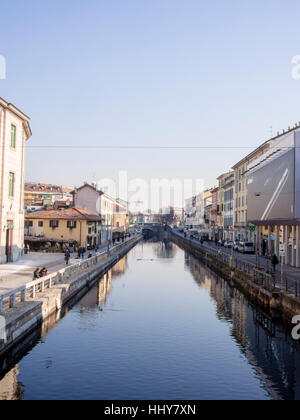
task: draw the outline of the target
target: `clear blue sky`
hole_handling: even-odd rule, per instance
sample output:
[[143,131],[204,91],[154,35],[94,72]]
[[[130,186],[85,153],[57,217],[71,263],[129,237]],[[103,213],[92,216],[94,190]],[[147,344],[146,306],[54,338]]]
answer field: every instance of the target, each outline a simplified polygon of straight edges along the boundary
[[[7,59],[7,80],[0,80],[0,96],[13,103],[31,116],[33,136],[28,143],[26,180],[64,184],[68,186],[80,185],[82,181],[116,176],[118,170],[128,170],[130,177],[168,177],[204,178],[207,186],[213,185],[217,176],[270,136],[270,125],[274,132],[300,121],[299,97],[300,83],[291,78],[291,58],[300,53],[300,0],[229,1],[173,0],[79,0],[17,0],[1,4],[0,53]],[[210,146],[212,149],[186,150],[126,150],[122,149],[104,150],[90,147],[109,146]]]

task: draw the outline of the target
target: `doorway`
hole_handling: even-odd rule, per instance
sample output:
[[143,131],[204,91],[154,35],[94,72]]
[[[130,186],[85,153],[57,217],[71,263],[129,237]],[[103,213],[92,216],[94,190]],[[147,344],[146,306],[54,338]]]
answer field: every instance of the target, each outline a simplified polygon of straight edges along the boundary
[[6,240],[6,261],[8,262],[12,262],[12,254],[13,236],[13,221],[7,221]]

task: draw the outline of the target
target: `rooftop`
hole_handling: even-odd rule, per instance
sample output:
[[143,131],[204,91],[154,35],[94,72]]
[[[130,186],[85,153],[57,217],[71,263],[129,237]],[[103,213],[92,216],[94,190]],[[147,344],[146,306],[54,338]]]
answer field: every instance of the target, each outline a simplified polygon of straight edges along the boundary
[[27,213],[25,217],[28,220],[36,219],[37,220],[43,219],[58,220],[81,220],[98,221],[102,221],[101,217],[97,215],[84,210],[79,208],[66,208],[68,209],[55,210],[53,209],[37,211],[33,213]]

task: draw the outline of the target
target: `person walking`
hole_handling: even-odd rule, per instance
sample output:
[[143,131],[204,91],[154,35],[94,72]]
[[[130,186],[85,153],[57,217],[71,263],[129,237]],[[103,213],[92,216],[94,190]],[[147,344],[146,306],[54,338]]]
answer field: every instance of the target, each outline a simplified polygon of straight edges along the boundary
[[276,254],[273,254],[272,260],[271,260],[273,268],[273,272],[275,273],[276,271],[276,267],[279,263],[278,256],[277,258]]
[[85,253],[86,251],[84,247],[82,247],[81,252],[81,258],[84,259]]
[[82,258],[81,257],[82,249],[83,248],[79,247],[77,253],[78,251],[78,259]]
[[65,257],[66,265],[69,265],[70,255],[70,251],[67,249],[65,253]]

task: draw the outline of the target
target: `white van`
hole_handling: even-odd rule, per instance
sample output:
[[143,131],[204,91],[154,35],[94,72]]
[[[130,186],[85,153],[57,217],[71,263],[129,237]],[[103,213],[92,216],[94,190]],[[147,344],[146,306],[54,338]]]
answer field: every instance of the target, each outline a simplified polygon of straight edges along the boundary
[[255,253],[255,248],[254,243],[250,242],[240,242],[238,247],[238,251],[242,253],[246,253],[253,254]]

